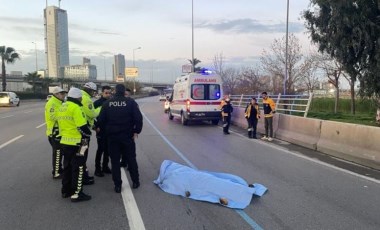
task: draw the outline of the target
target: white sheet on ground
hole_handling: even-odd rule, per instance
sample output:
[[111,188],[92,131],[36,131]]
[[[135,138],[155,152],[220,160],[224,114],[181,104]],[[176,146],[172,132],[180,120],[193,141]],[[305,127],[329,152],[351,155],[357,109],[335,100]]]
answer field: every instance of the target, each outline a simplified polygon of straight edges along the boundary
[[164,191],[171,194],[187,197],[186,193],[190,194],[189,198],[196,200],[206,201],[214,203],[220,203],[221,198],[227,200],[226,206],[230,208],[243,209],[249,205],[253,195],[261,196],[268,190],[265,186],[255,183],[253,187],[249,187],[247,182],[240,177],[231,174],[203,171],[197,170],[174,162],[169,160],[164,160],[161,166],[159,176],[154,182],[156,184]]

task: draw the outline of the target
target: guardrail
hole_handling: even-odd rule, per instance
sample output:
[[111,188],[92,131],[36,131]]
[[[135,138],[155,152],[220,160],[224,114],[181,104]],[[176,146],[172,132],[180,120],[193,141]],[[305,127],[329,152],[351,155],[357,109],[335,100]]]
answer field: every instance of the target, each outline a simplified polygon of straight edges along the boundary
[[[276,105],[276,111],[280,113],[294,115],[304,114],[302,115],[306,118],[309,110],[313,95],[311,92],[309,95],[280,95],[282,94],[274,95],[267,95],[275,101]],[[252,97],[256,97],[258,105],[262,106],[262,101],[261,94],[255,95],[248,95],[242,94],[240,95],[230,95],[230,98],[233,105],[234,106],[245,108],[250,101]]]

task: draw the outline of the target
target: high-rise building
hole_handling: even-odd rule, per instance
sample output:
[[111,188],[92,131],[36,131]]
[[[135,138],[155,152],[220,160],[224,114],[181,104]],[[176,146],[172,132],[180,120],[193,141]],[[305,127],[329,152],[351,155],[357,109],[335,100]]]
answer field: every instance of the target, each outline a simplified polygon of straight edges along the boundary
[[114,55],[114,63],[113,68],[114,80],[115,82],[118,77],[119,76],[123,76],[123,79],[125,79],[125,56],[121,54],[117,54],[119,55]]
[[68,21],[67,14],[66,10],[61,9],[55,6],[47,6],[44,11],[45,27],[45,48],[47,64],[47,69],[46,73],[48,77],[55,78],[63,78],[63,67],[69,65],[69,51],[68,28]]

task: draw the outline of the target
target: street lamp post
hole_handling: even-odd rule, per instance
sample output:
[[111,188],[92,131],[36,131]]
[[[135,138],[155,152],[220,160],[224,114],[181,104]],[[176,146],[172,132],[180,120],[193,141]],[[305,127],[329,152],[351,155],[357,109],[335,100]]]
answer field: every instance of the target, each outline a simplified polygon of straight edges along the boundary
[[37,46],[36,42],[32,42],[35,46],[35,60],[36,70],[36,74],[38,71],[38,63],[37,50]]
[[[134,48],[133,51],[133,67],[135,67],[135,51],[139,49],[141,49],[141,47],[136,47],[138,48]],[[137,77],[132,78],[134,79],[133,84],[134,88],[133,91],[134,96],[136,92],[135,79]]]
[[195,68],[194,61],[194,9],[193,11],[194,7],[193,0],[192,1],[192,71],[193,73]]
[[286,43],[285,60],[285,75],[283,84],[284,84],[283,94],[286,95],[286,85],[288,77],[288,32],[289,16],[289,0],[287,0],[287,11],[286,28]]

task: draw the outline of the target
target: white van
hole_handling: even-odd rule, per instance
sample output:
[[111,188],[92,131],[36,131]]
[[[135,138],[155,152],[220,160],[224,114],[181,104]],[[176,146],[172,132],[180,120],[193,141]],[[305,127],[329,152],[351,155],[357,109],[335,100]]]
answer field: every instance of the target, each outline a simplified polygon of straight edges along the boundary
[[18,96],[13,92],[0,92],[0,105],[3,106],[19,106],[20,104],[20,100]]
[[211,121],[214,125],[218,124],[221,114],[220,109],[220,105],[222,97],[222,81],[220,76],[214,73],[207,71],[200,73],[193,73],[177,78],[174,85],[172,94],[169,100],[170,102],[168,113],[168,116],[171,121],[175,117],[180,118],[183,125],[187,125],[188,121],[197,120],[206,120]]

